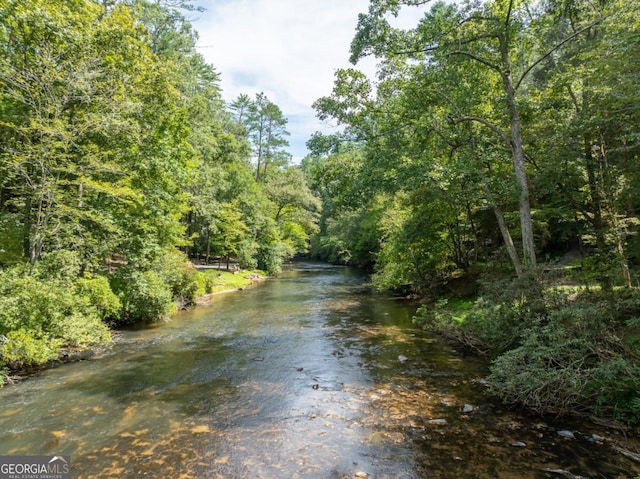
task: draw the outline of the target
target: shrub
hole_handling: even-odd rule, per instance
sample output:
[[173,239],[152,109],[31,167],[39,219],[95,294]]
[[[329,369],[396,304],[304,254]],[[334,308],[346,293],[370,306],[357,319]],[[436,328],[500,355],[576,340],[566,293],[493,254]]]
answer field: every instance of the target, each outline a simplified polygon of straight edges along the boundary
[[[45,262],[42,269],[38,264],[35,276],[28,276],[23,266],[17,266],[0,273],[0,334],[6,336],[2,348],[2,356],[4,360],[16,364],[37,364],[46,362],[56,357],[58,349],[63,346],[84,347],[97,343],[108,342],[110,338],[108,327],[101,320],[101,307],[109,311],[118,305],[113,303],[114,296],[104,278],[84,278],[73,281],[72,272],[79,270],[72,268],[62,268],[55,270],[52,265]],[[54,278],[46,278],[49,273],[54,274]],[[102,293],[91,296],[90,291]]]
[[199,287],[197,275],[197,271],[185,254],[175,249],[171,249],[158,257],[151,265],[151,269],[170,289],[173,300],[175,300],[180,309],[194,304],[197,293]]
[[91,307],[95,308],[99,318],[102,320],[117,317],[120,313],[122,305],[117,295],[111,289],[108,279],[103,276],[92,277],[91,275],[85,274],[85,276],[76,281],[77,292],[79,296],[85,299]]
[[37,263],[37,267],[35,271],[35,276],[39,279],[45,281],[56,281],[70,283],[74,281],[80,276],[81,266],[81,261],[79,256],[75,251],[61,250],[42,254],[42,259]]
[[282,268],[283,257],[286,255],[286,249],[285,245],[279,242],[274,242],[260,247],[258,251],[258,257],[257,264],[259,269],[266,271],[270,274],[280,272]]
[[547,306],[542,287],[534,276],[526,276],[519,279],[509,279],[483,283],[483,294],[475,302],[472,308],[465,306],[462,317],[457,318],[458,310],[451,307],[448,301],[440,301],[430,308],[423,307],[413,320],[422,326],[462,342],[479,352],[488,353],[495,357],[520,344],[526,335],[526,328],[540,321],[546,315]]
[[609,415],[630,421],[640,419],[637,415],[638,385],[640,381],[640,365],[627,352],[618,337],[607,326],[593,327],[586,315],[605,312],[588,304],[579,302],[575,304],[568,304],[552,313],[548,323],[535,325],[527,330],[526,338],[521,345],[503,354],[493,362],[489,379],[492,391],[507,403],[519,404],[540,413],[566,413],[578,411]]
[[32,365],[37,364],[43,364],[57,358],[58,354],[58,350],[63,344],[62,339],[52,339],[35,330],[29,330],[21,328],[7,333],[6,338],[2,347],[2,355],[5,361],[15,363],[19,365],[24,364]]
[[171,289],[155,271],[142,272],[132,268],[119,268],[112,285],[122,304],[122,315],[118,318],[113,318],[113,324],[133,324],[139,322],[156,322],[167,317],[171,312],[175,311]]
[[101,321],[96,311],[73,311],[69,314],[55,317],[51,323],[49,330],[55,337],[61,340],[63,346],[78,347],[83,348],[95,344],[109,342],[111,336],[109,329],[105,323]]
[[238,249],[237,257],[240,268],[245,269],[252,270],[258,268],[258,262],[256,258],[258,247],[257,242],[250,240],[244,240],[240,245]]
[[210,294],[213,290],[215,283],[214,279],[210,275],[200,272],[196,272],[196,278],[198,285],[197,295],[207,294]]

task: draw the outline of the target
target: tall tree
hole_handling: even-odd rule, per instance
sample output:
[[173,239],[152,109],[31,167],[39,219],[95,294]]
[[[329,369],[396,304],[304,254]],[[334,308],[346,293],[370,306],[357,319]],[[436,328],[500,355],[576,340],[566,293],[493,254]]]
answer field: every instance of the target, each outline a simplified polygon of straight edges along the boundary
[[288,121],[279,107],[268,99],[264,93],[258,93],[253,101],[246,95],[241,95],[230,105],[235,115],[237,121],[245,127],[253,147],[253,155],[256,165],[255,175],[257,181],[264,180],[271,166],[285,166],[288,162],[288,155],[284,149],[289,144],[285,137],[289,135],[286,126]]

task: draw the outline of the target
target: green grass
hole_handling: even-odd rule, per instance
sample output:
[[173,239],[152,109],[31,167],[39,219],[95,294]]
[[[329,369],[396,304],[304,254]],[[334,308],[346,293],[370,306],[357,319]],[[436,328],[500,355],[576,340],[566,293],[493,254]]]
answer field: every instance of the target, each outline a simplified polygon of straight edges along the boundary
[[202,275],[207,285],[206,289],[208,293],[217,293],[242,288],[252,284],[253,280],[246,277],[252,275],[258,275],[265,278],[266,274],[262,271],[254,271],[242,270],[235,273],[222,270],[208,269],[198,273]]

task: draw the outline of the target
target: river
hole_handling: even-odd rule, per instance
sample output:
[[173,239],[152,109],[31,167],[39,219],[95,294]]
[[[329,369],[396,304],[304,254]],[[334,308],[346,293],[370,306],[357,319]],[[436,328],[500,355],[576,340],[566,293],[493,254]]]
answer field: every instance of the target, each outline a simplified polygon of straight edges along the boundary
[[[591,424],[564,420],[549,420],[509,411],[483,394],[487,363],[457,353],[451,346],[415,328],[411,320],[415,308],[406,302],[372,293],[365,276],[353,269],[301,262],[274,279],[237,293],[216,296],[214,304],[177,314],[171,321],[152,327],[122,332],[113,348],[98,358],[43,371],[35,377],[0,390],[0,454],[71,455],[73,477],[82,478],[362,478],[548,478],[552,477],[635,478],[640,472],[638,466],[609,447],[624,436]],[[575,438],[563,437],[564,431],[571,431]]]

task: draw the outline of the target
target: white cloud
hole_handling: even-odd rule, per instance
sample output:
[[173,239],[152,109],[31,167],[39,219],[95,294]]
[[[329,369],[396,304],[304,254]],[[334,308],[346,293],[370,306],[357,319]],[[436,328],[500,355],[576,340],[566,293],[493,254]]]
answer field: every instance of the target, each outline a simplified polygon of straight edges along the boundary
[[[261,91],[282,109],[285,116],[289,118],[290,150],[296,160],[300,160],[306,153],[305,143],[314,131],[327,129],[316,117],[311,105],[316,100],[331,93],[335,69],[348,67],[349,47],[355,32],[358,14],[367,11],[369,0],[203,0],[198,3],[208,9],[192,22],[200,36],[199,51],[221,74],[224,100],[230,101],[243,92],[251,96]],[[372,74],[374,62],[368,61],[357,67]]]

